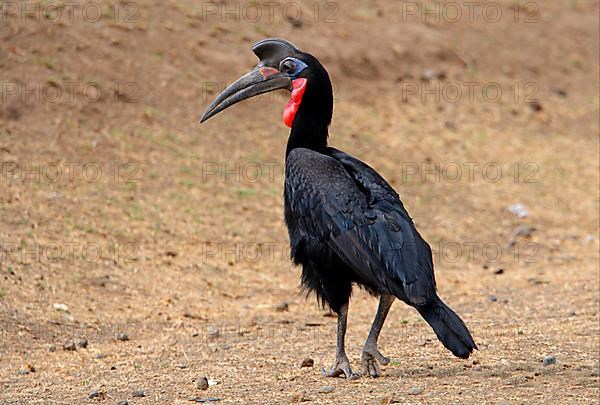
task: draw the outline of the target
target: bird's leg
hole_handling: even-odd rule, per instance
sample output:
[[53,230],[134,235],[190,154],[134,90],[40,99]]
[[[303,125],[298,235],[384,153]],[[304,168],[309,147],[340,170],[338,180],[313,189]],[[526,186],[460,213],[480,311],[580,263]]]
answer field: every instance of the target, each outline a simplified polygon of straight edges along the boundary
[[347,379],[353,379],[359,376],[352,371],[345,349],[345,337],[347,322],[348,304],[346,304],[338,311],[337,338],[336,357],[334,365],[329,371],[323,370],[323,375],[330,377],[337,377],[343,374]]
[[391,295],[381,295],[380,300],[375,318],[364,346],[361,358],[362,370],[363,375],[369,375],[372,377],[379,377],[381,369],[380,364],[385,365],[389,364],[390,360],[379,352],[377,345],[377,341],[387,315],[391,307],[395,297]]

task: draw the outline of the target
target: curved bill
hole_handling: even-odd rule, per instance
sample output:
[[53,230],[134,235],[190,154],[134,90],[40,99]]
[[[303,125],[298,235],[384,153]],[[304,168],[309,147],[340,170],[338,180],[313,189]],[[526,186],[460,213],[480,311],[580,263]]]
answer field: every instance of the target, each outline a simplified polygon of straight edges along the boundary
[[200,119],[201,123],[232,105],[249,98],[271,91],[279,89],[286,89],[291,90],[292,86],[292,81],[290,77],[281,73],[276,69],[268,67],[257,67],[240,78],[230,85],[213,100]]

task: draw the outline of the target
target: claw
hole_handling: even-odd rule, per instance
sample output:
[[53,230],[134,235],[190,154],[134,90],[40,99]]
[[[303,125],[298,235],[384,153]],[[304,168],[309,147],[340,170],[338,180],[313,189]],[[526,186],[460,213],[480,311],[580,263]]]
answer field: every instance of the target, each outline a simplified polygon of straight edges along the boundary
[[347,358],[340,358],[335,361],[333,366],[330,370],[322,369],[322,374],[327,377],[338,377],[344,375],[346,379],[352,380],[356,379],[360,377],[360,375],[353,372],[350,366],[350,364]]
[[381,373],[381,365],[387,365],[390,363],[390,359],[384,356],[379,352],[377,348],[364,348],[361,358],[362,371],[363,375],[368,375],[374,378],[380,377]]

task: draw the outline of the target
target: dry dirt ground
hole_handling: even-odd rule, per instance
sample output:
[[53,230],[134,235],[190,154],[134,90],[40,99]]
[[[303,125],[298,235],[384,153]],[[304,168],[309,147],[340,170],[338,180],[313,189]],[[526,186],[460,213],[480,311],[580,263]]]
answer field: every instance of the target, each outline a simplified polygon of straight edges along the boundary
[[[0,403],[188,403],[213,398],[225,403],[599,403],[599,126],[598,2],[581,0],[450,3],[387,2],[195,2],[188,0],[60,2],[0,2],[0,77],[2,84],[0,115]],[[331,72],[336,100],[330,143],[363,159],[382,173],[399,191],[416,224],[434,250],[439,293],[467,322],[480,349],[467,362],[451,357],[412,308],[396,303],[380,338],[382,351],[393,358],[379,379],[326,379],[319,371],[333,362],[336,320],[298,290],[299,271],[289,263],[282,213],[283,157],[287,132],[280,119],[287,95],[264,96],[231,109],[200,126],[197,120],[215,92],[256,64],[250,44],[267,36],[284,37],[316,55]],[[347,352],[356,369],[377,301],[357,289],[350,306]],[[522,203],[528,215],[521,218],[507,208]],[[203,376],[216,383],[204,391],[196,386]],[[313,358],[315,367],[299,367],[304,358]],[[545,356],[554,356],[555,364],[543,365]]]

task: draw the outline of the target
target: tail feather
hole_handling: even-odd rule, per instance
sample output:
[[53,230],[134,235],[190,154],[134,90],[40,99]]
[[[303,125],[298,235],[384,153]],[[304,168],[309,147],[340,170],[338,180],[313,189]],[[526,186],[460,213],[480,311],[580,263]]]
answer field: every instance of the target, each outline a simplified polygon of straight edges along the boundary
[[416,308],[421,315],[433,329],[441,343],[456,356],[460,358],[466,359],[477,347],[469,331],[463,322],[442,300],[438,298],[433,302]]

